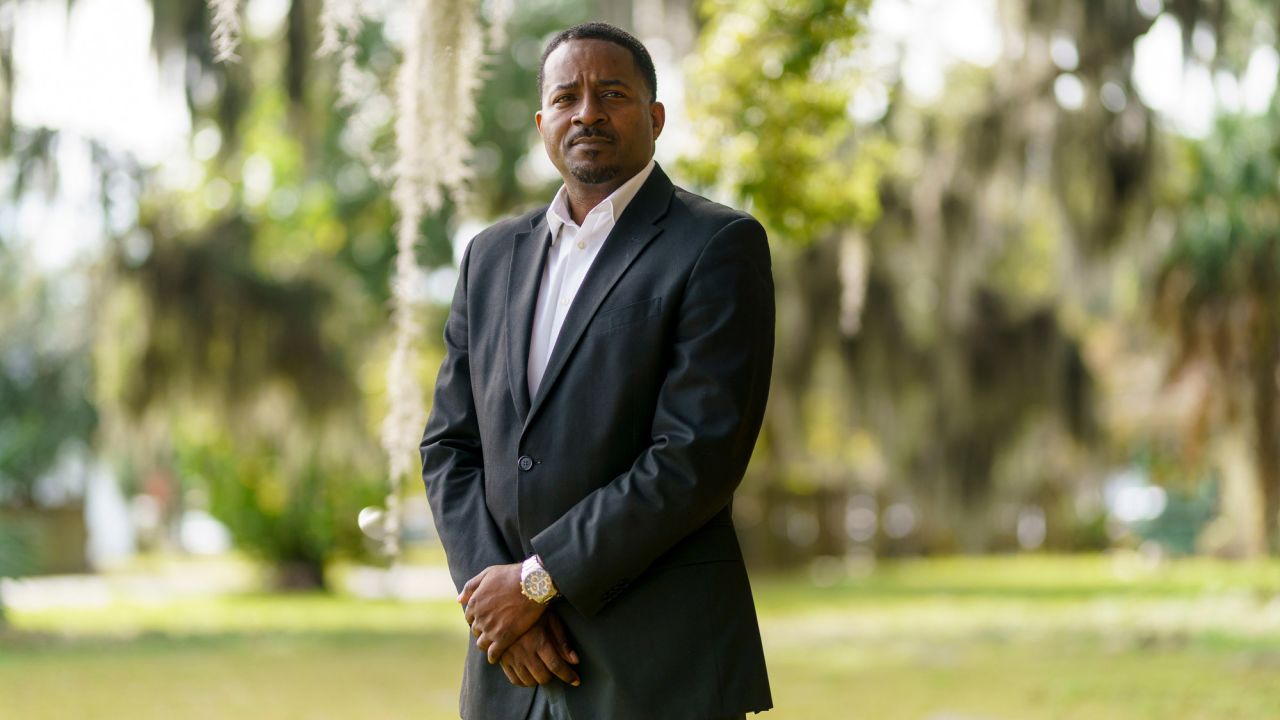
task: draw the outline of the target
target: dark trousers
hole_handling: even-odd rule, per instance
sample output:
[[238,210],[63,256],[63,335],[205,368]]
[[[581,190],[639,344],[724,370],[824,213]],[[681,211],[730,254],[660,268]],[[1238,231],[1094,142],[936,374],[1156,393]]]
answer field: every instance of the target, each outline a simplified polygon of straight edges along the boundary
[[[528,715],[528,720],[580,720],[572,717],[563,701],[563,697],[558,688],[549,689],[539,686],[535,690],[535,696]],[[739,715],[707,720],[745,720],[745,713]]]

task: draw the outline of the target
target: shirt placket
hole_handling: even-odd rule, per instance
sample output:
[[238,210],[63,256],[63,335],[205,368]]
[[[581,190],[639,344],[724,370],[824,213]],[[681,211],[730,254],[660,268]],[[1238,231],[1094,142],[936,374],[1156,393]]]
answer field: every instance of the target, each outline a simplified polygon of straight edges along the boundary
[[571,283],[577,244],[583,233],[583,228],[573,228],[567,225],[561,230],[564,241],[561,249],[563,262],[559,265],[560,275],[558,279],[559,292],[555,310],[555,325],[557,329],[561,327],[570,306],[576,290]]

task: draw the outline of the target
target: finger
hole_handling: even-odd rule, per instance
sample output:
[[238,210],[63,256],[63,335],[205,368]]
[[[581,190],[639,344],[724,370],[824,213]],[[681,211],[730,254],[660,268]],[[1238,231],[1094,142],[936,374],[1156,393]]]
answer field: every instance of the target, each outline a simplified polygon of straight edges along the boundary
[[488,569],[488,567],[466,582],[462,591],[458,597],[458,602],[465,604],[469,602],[472,595],[482,580]]
[[468,624],[471,625],[475,623],[477,612],[472,604],[468,604],[464,606],[464,616]]
[[548,619],[547,624],[550,630],[554,644],[562,657],[571,663],[578,664],[579,660],[577,653],[573,650],[568,640],[567,632],[556,614],[550,612],[546,614]]
[[526,668],[538,685],[545,685],[551,682],[554,676],[549,670],[539,656],[535,655],[531,661],[527,663]]
[[[476,644],[477,648],[483,651],[487,651],[489,648],[492,642],[488,635],[482,633],[477,637]],[[490,654],[487,654],[487,659],[490,664],[496,664],[498,658],[500,658],[500,654],[496,657]]]
[[501,655],[501,652],[497,652],[493,649],[497,644],[491,644],[487,649],[487,653],[489,660],[491,664],[495,662],[495,659]]
[[497,662],[502,653],[507,652],[507,648],[512,646],[521,637],[510,630],[499,629],[497,632],[489,633],[489,638],[492,643],[489,647],[489,657],[492,657],[493,662]]
[[515,663],[514,668],[524,687],[532,687],[538,683],[536,681],[522,663]]
[[505,661],[500,664],[502,669],[507,678],[513,685],[522,686],[522,683],[508,661]]
[[495,629],[493,630],[487,630],[484,634],[484,646],[479,649],[489,652],[489,664],[493,665],[511,645],[511,641],[507,641],[507,635],[500,630]]
[[554,646],[549,643],[545,643],[538,649],[538,655],[546,667],[554,676],[575,687],[579,685],[580,681],[576,673],[565,661]]

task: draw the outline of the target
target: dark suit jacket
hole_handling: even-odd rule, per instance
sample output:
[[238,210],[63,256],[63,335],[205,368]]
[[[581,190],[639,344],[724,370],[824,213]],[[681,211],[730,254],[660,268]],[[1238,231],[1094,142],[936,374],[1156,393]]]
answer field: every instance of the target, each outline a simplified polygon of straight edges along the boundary
[[[447,350],[421,446],[425,487],[453,579],[458,587],[489,565],[517,562],[537,552],[563,595],[549,606],[564,621],[580,659],[581,687],[561,686],[572,714],[591,720],[697,720],[771,708],[771,698],[753,600],[731,516],[731,496],[742,478],[760,428],[769,385],[774,337],[774,295],[766,233],[752,217],[678,188],[656,166],[607,238],[566,315],[536,397],[529,397],[526,374],[535,305],[550,240],[543,208],[496,224],[474,238],[461,258],[459,280],[444,334]],[[514,685],[469,642],[460,701],[462,717],[478,720],[524,720],[534,691]]]

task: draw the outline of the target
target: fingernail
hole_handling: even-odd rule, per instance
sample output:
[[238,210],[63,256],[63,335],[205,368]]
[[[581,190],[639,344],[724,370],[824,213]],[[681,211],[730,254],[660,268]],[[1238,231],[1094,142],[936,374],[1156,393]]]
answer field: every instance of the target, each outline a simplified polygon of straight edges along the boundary
[[580,680],[575,680],[572,684],[572,686],[576,687],[580,686]]

